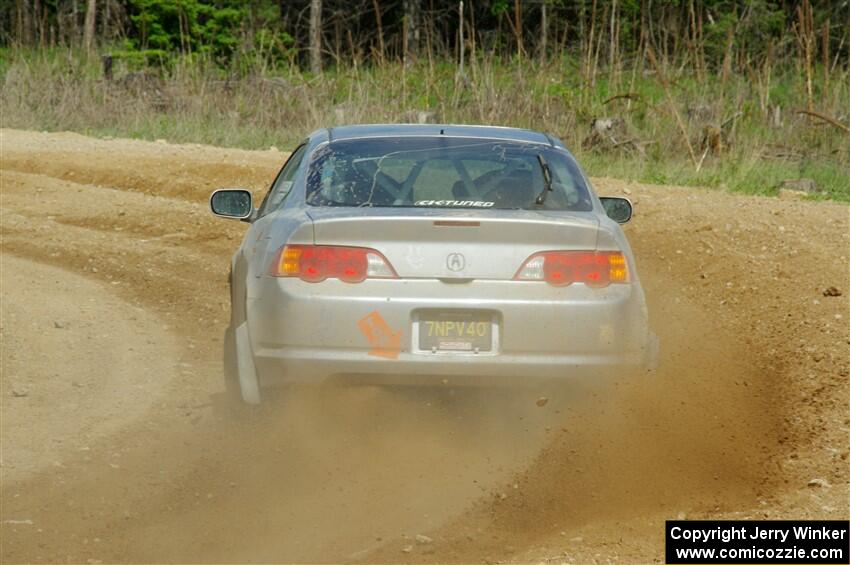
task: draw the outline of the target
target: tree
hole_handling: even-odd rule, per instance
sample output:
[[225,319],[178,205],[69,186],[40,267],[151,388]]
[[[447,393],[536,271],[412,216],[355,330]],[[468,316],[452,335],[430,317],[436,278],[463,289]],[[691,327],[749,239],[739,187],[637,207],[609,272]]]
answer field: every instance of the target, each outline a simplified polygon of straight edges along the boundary
[[84,23],[84,48],[86,52],[91,53],[94,42],[96,15],[96,0],[88,0]]
[[310,65],[311,71],[315,74],[321,73],[322,67],[321,37],[322,27],[322,0],[311,0],[310,6],[309,29],[309,39]]
[[540,34],[539,53],[541,60],[545,62],[547,55],[548,31],[548,21],[546,0],[541,1],[540,24],[541,29]]
[[419,0],[404,0],[404,40],[403,55],[405,64],[409,65],[414,61],[418,54],[420,38],[420,25],[419,20],[420,4]]

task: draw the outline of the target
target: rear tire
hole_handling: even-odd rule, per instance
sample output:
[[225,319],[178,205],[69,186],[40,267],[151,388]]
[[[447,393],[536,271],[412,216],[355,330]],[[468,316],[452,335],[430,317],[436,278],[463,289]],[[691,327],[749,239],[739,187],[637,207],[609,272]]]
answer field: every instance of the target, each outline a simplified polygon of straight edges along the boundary
[[244,402],[248,404],[256,405],[260,404],[261,399],[259,387],[259,382],[253,356],[253,352],[250,343],[247,320],[234,329],[235,339],[236,361],[239,385],[241,396]]
[[225,333],[224,341],[223,362],[226,395],[229,403],[235,406],[247,404],[252,405],[258,405],[261,399],[252,352],[248,340],[247,323],[243,323],[238,328],[228,327]]
[[256,405],[260,403],[259,383],[253,359],[253,352],[250,344],[247,326],[247,321],[243,312],[238,312],[237,307],[244,304],[244,295],[240,300],[233,296],[233,271],[232,266],[227,278],[231,296],[231,320],[224,337],[223,364],[226,394],[230,403],[235,406],[240,406],[245,404]]

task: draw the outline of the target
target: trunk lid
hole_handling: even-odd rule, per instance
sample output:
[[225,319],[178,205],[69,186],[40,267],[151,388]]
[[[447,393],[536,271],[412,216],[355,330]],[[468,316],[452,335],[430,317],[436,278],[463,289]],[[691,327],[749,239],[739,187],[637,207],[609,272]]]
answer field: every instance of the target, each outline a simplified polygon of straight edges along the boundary
[[358,246],[374,248],[385,256],[401,278],[478,279],[511,279],[527,258],[535,252],[550,250],[595,250],[597,242],[598,222],[592,213],[544,212],[521,210],[488,211],[431,209],[419,209],[402,214],[398,209],[384,208],[345,209],[315,208],[307,212],[313,221],[314,244]]

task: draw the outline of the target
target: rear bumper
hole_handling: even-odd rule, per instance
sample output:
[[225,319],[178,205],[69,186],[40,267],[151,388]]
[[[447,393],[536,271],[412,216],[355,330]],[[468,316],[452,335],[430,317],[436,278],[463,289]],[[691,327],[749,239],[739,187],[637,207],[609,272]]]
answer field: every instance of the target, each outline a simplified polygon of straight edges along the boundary
[[486,357],[450,357],[446,355],[426,355],[400,353],[397,359],[390,360],[368,357],[359,352],[333,351],[309,349],[260,350],[255,360],[263,386],[273,386],[285,383],[315,383],[327,381],[410,386],[433,385],[462,386],[529,386],[543,382],[579,379],[601,379],[616,378],[632,374],[646,367],[642,359],[636,359],[632,362],[619,356],[608,357],[598,356],[506,355]]
[[[315,285],[295,279],[258,278],[254,298],[248,301],[249,332],[256,365],[263,387],[285,382],[358,381],[404,385],[439,384],[483,386],[517,385],[551,379],[595,378],[625,374],[646,366],[650,348],[643,294],[636,284],[594,289],[578,284],[567,287],[512,281],[475,281],[464,284],[449,284],[434,280],[372,280],[353,285],[331,280]],[[475,310],[493,312],[495,341],[493,351],[451,353],[418,350],[415,323],[420,312],[429,309]],[[378,356],[357,322],[374,312],[378,313],[392,331],[401,333],[399,346],[388,356]]]

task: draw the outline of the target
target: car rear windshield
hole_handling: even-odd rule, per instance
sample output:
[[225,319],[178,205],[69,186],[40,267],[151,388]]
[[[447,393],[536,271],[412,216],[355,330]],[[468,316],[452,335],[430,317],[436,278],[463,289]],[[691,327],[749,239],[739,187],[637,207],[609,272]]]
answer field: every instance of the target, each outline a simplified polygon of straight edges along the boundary
[[[414,207],[573,210],[588,211],[593,208],[588,189],[575,161],[566,153],[543,145],[499,140],[437,137],[400,138],[396,137],[336,141],[321,147],[314,153],[307,179],[307,204],[314,206],[374,207]],[[547,191],[542,204],[537,204],[546,187],[544,168],[549,168],[552,190]]]

